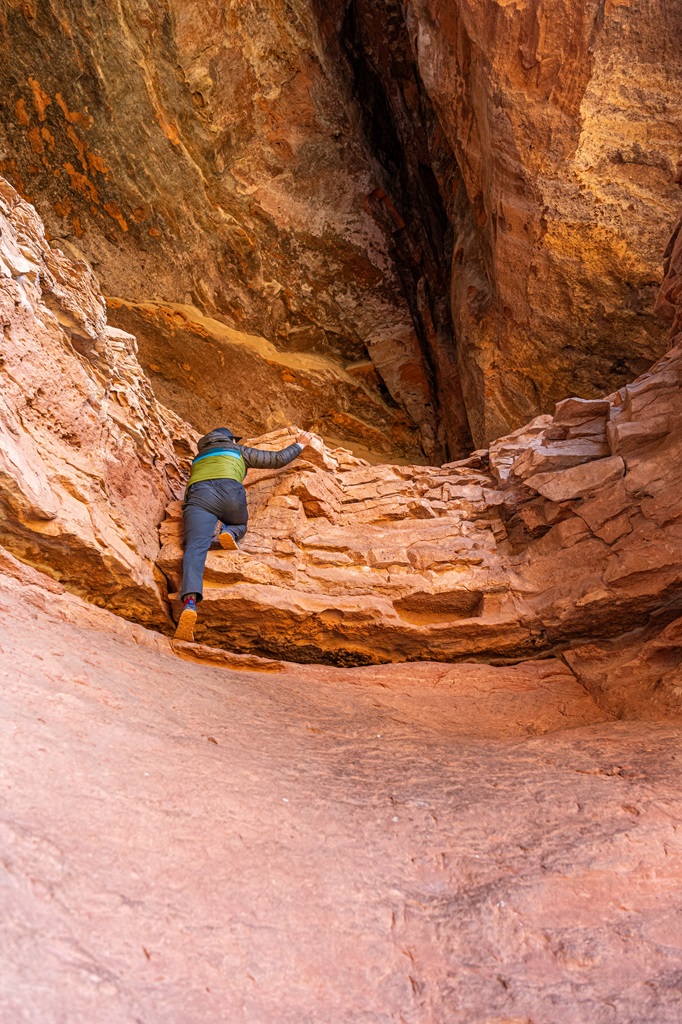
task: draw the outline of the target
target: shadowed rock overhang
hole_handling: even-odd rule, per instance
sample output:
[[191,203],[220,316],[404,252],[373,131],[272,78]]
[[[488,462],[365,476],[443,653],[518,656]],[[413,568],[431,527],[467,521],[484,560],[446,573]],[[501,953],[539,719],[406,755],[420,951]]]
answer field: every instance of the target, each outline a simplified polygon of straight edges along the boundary
[[[665,324],[655,310],[664,244],[677,208],[672,173],[682,140],[682,12],[676,0],[626,7],[584,0],[569,18],[550,18],[536,0],[521,6],[435,0],[332,0],[330,4],[276,0],[263,7],[168,0],[149,8],[134,0],[89,6],[63,0],[50,5],[9,5],[0,12],[0,81],[5,99],[0,120],[0,169],[38,208],[56,244],[90,260],[112,302],[109,322],[137,335],[141,362],[159,395],[202,431],[227,413],[242,434],[297,421],[337,443],[377,452],[385,459],[438,462],[461,457],[518,427],[571,393],[592,399],[625,385],[664,353]],[[178,306],[275,347],[281,367],[240,359],[243,347],[226,354],[212,337],[179,327],[172,312]],[[326,360],[321,387],[286,366],[297,352]],[[267,378],[260,424],[242,395]]]

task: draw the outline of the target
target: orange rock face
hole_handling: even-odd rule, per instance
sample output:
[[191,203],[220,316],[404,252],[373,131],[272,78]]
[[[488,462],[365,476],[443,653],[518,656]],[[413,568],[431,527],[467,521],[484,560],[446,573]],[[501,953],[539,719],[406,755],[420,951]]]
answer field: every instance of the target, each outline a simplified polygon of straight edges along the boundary
[[[665,267],[666,275],[658,299],[658,310],[671,322],[670,335],[671,346],[680,344],[682,338],[682,215],[677,221],[665,253]],[[675,180],[682,187],[682,157],[678,165]]]
[[135,338],[107,325],[104,301],[89,266],[69,259],[47,243],[41,223],[34,211],[0,178],[0,304],[4,333],[0,379],[0,539],[15,555],[65,583],[72,591],[127,617],[165,629],[169,624],[162,578],[154,568],[158,545],[155,525],[171,495],[181,493],[193,433],[179,418],[158,404],[137,359]]
[[[156,302],[192,305],[231,328],[267,338],[281,354],[312,353],[326,357],[326,376],[339,382],[342,397],[327,412],[344,414],[345,369],[372,360],[382,382],[370,374],[358,386],[358,420],[328,422],[329,434],[363,446],[362,389],[369,391],[364,405],[380,405],[387,390],[397,411],[411,419],[413,458],[423,449],[437,458],[437,398],[423,366],[420,347],[389,251],[390,235],[373,216],[366,199],[378,186],[370,156],[317,52],[315,23],[306,3],[257,5],[184,0],[153,6],[130,0],[117,8],[105,4],[86,12],[79,3],[67,2],[35,11],[15,5],[2,10],[2,90],[7,98],[0,131],[8,155],[0,169],[39,210],[53,236],[91,261],[107,294],[135,303]],[[298,420],[310,424],[320,419],[297,382],[283,380],[278,398],[268,394],[267,414],[285,425],[292,405]],[[166,353],[161,339],[147,331],[142,351],[146,369],[174,358],[172,330]],[[228,367],[219,368],[222,391],[231,395],[255,387],[248,374],[233,380]],[[203,388],[201,381],[176,380],[186,399]],[[210,428],[200,404],[189,418],[202,431]],[[213,376],[209,360],[202,376]],[[382,425],[370,416],[370,430]]]
[[[674,229],[655,316],[656,241],[670,214],[669,160],[678,128],[680,10],[671,1],[560,5],[471,0],[268,5],[179,2],[80,5],[61,1],[4,6],[1,18],[7,171],[69,228],[62,248],[46,235],[36,211],[0,178],[0,738],[3,810],[0,819],[0,1021],[4,1024],[132,1024],[679,1024],[682,939],[679,746],[682,705],[682,233]],[[210,552],[195,644],[171,640],[182,556],[182,494],[199,426],[226,420],[267,448],[285,446],[299,414],[322,435],[285,471],[249,473],[250,527],[238,552]],[[461,449],[469,424],[486,446],[439,466],[417,464],[419,453]],[[108,307],[73,237],[117,286]],[[669,352],[647,367],[665,343],[657,319],[672,326]]]
[[[606,400],[567,399],[558,404],[554,417],[542,417],[466,460],[442,467],[370,466],[343,450],[310,449],[282,472],[249,472],[246,481],[252,520],[239,554],[219,550],[209,553],[198,637],[213,645],[304,661],[327,661],[340,664],[427,659],[450,660],[470,656],[510,660],[645,628],[644,641],[678,614],[682,577],[682,495],[676,483],[682,439],[682,347],[677,346],[645,375]],[[172,504],[162,527],[163,547],[158,564],[176,592],[180,584],[182,524],[180,503]],[[638,693],[640,704],[650,697],[659,709],[680,709],[676,672],[667,679],[658,676],[659,692]],[[662,657],[677,657],[676,631],[661,633]],[[252,443],[280,449],[288,442],[284,435],[273,435]]]
[[264,338],[237,332],[192,306],[151,303],[128,303],[116,298],[107,300],[108,316],[136,338],[142,363],[147,367],[156,396],[204,433],[218,424],[228,424],[240,436],[299,420],[329,439],[353,438],[355,450],[371,452],[374,458],[423,461],[423,455],[412,421],[381,391],[375,367],[370,361],[344,366],[323,352],[283,351]]
[[419,72],[462,175],[450,186],[453,227],[452,306],[465,399],[475,443],[484,444],[571,393],[593,398],[631,380],[664,349],[664,326],[654,311],[661,278],[660,256],[678,209],[673,174],[682,143],[682,11],[677,1],[599,4],[590,0],[548,6],[536,0],[521,4],[472,0],[411,0],[404,5]]
[[[665,326],[653,310],[661,275],[660,256],[677,210],[672,172],[682,143],[682,17],[677,0],[629,3],[578,0],[567,6],[482,0],[331,0],[234,4],[219,0],[167,0],[151,7],[136,0],[84,9],[72,0],[61,0],[49,7],[11,4],[3,8],[0,83],[6,100],[0,120],[1,170],[38,208],[52,236],[92,262],[106,293],[129,305],[111,308],[112,324],[138,333],[143,364],[180,413],[202,431],[217,403],[209,379],[234,400],[252,384],[245,369],[235,382],[228,361],[221,367],[189,331],[190,358],[175,355],[178,339],[162,310],[180,304],[235,330],[267,339],[285,365],[296,352],[323,357],[328,388],[283,377],[279,395],[268,389],[266,418],[281,427],[292,417],[346,444],[367,446],[373,432],[384,434],[384,455],[437,462],[459,457],[520,425],[570,393],[593,398],[626,384],[663,353]],[[358,409],[348,415],[348,374],[355,375]],[[139,311],[144,303],[157,303],[153,323]],[[189,380],[183,365],[203,368]]]

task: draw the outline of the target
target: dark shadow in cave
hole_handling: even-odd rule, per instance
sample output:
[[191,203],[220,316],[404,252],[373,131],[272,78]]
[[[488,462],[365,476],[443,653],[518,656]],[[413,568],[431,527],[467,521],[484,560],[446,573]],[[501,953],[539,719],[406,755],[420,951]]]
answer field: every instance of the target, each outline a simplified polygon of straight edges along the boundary
[[432,391],[438,425],[437,452],[443,461],[468,455],[473,445],[459,382],[456,345],[450,307],[450,283],[452,252],[452,230],[439,179],[460,177],[455,158],[442,132],[435,111],[422,85],[412,51],[402,10],[398,0],[313,0],[325,52],[348,89],[350,105],[359,121],[376,170],[379,185],[367,199],[374,215],[392,240],[392,255],[413,320],[422,352],[422,363]]

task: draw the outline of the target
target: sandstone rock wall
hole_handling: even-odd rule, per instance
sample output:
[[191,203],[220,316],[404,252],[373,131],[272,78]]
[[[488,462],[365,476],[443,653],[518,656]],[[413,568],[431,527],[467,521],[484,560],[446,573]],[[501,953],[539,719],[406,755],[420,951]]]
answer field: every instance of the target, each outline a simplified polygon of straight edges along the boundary
[[[249,474],[251,528],[239,552],[210,554],[200,636],[216,646],[177,644],[160,633],[168,624],[159,572],[153,569],[161,507],[173,495],[157,565],[176,586],[180,561],[181,513],[178,501],[196,438],[191,429],[158,404],[135,356],[135,338],[107,325],[101,294],[89,268],[48,244],[36,212],[0,181],[0,748],[3,783],[0,1020],[299,1024],[302,1021],[387,1021],[387,1015],[415,1024],[557,1020],[561,1024],[679,1021],[680,717],[682,715],[682,345],[607,399],[571,399],[469,457],[443,466],[377,465],[318,442],[285,471]],[[682,246],[679,232],[673,238],[660,308],[680,335]],[[154,316],[174,316],[178,333],[201,326],[211,344],[205,319],[186,306],[150,306]],[[287,664],[258,652],[339,665]],[[259,440],[275,448],[290,436],[277,430]]]
[[[308,383],[283,375],[279,394],[267,391],[267,425],[284,425],[290,417],[346,444],[367,446],[377,429],[396,458],[455,458],[508,432],[570,393],[594,398],[632,380],[664,352],[664,326],[654,310],[662,250],[677,207],[671,174],[682,143],[682,14],[676,1],[513,3],[483,0],[351,0],[239,3],[228,0],[168,0],[151,6],[136,0],[86,7],[74,0],[47,5],[9,4],[0,13],[1,80],[0,168],[44,216],[50,235],[91,261],[113,303],[110,321],[127,329],[133,307],[142,360],[160,393],[203,430],[217,406],[206,378],[216,379],[215,360],[186,376],[205,351],[190,331],[191,358],[176,357],[178,340],[163,310],[180,304],[233,329],[268,339],[283,364],[300,354],[324,358],[329,397],[310,406]],[[226,365],[216,369],[223,392],[236,398],[250,385],[243,368],[235,381]],[[358,381],[359,412],[348,416],[348,373]],[[139,307],[151,303],[161,312],[150,320]],[[238,429],[252,429],[247,415]]]
[[372,153],[380,186],[368,198],[372,211],[389,236],[391,251],[420,338],[424,362],[429,371],[439,401],[438,420],[440,445],[455,458],[472,450],[468,414],[462,391],[450,302],[449,287],[452,252],[452,232],[447,205],[460,178],[453,152],[441,129],[440,122],[419,75],[401,0],[314,0],[328,66],[335,71],[345,102],[362,128],[368,150]]
[[[677,220],[665,252],[665,278],[659,295],[657,304],[659,311],[670,323],[669,339],[671,347],[680,344],[682,340],[682,214]],[[675,179],[677,184],[682,188],[682,156],[677,167]]]
[[568,3],[507,3],[500,0],[406,0],[404,5],[419,71],[461,173],[444,191],[454,227],[452,306],[465,399],[475,443],[485,444],[571,393],[594,398],[630,381],[664,351],[664,329],[653,308],[661,279],[660,257],[678,208],[672,175],[682,144],[682,10],[676,0],[636,0],[624,3],[578,0]]
[[[85,6],[75,0],[46,5],[8,5],[0,13],[0,85],[4,99],[0,132],[0,170],[38,209],[51,235],[91,261],[106,294],[134,303],[154,302],[190,304],[231,328],[266,337],[281,352],[326,355],[343,391],[345,369],[371,362],[362,382],[376,405],[387,393],[413,424],[412,459],[423,449],[436,458],[437,399],[422,362],[419,344],[389,251],[389,236],[365,202],[378,185],[366,147],[321,60],[308,0],[269,3],[173,0],[151,5],[134,0]],[[285,424],[290,406],[307,425],[309,410],[299,386],[284,379],[281,398],[266,410]],[[330,435],[363,445],[362,423],[333,421],[345,408],[332,402],[322,420]],[[155,342],[153,330],[142,348],[145,368],[163,361],[164,339]],[[235,395],[249,386],[248,378],[222,374],[222,387]],[[199,429],[211,428],[199,407],[190,418]],[[202,390],[202,382],[175,381],[188,394]],[[112,322],[119,325],[117,308],[112,308]]]
[[[682,439],[682,347],[676,347],[650,371],[606,400],[565,399],[552,416],[543,416],[468,459],[442,467],[370,466],[344,450],[310,449],[286,470],[247,475],[251,523],[239,553],[210,552],[198,635],[213,645],[301,660],[354,664],[399,660],[477,658],[510,660],[620,635],[637,628],[663,628],[680,613],[682,598],[682,496],[678,484]],[[176,503],[169,508],[159,565],[177,591],[181,558],[181,510]],[[254,441],[268,447],[283,447],[289,439],[280,433]],[[661,643],[674,660],[677,642],[674,629]],[[670,678],[670,699],[676,707],[676,676]]]
[[[318,6],[327,46],[349,80],[369,144],[383,168],[385,193],[376,204],[392,222],[394,255],[427,347],[437,386],[451,397],[446,414],[456,414],[462,403],[476,444],[486,444],[571,393],[594,398],[636,377],[664,351],[665,325],[654,308],[661,277],[661,254],[677,208],[672,172],[680,150],[682,16],[677,3],[508,3],[466,0],[446,4],[437,0],[338,0]],[[444,311],[437,297],[450,287],[451,309]]]
[[107,324],[104,300],[90,268],[48,245],[40,219],[6,182],[0,179],[0,307],[3,333],[0,366],[0,540],[17,557],[63,582],[70,590],[125,617],[161,628],[169,628],[163,576],[153,567],[158,551],[157,525],[170,496],[180,494],[194,435],[181,420],[158,404],[136,357],[135,338]]
[[136,338],[139,351],[157,397],[192,424],[199,424],[207,431],[219,425],[228,425],[239,435],[258,433],[300,421],[323,435],[332,443],[351,438],[354,449],[378,460],[423,461],[424,457],[412,420],[394,404],[382,386],[373,363],[368,361],[345,366],[325,352],[289,351],[279,349],[265,338],[241,333],[190,305],[151,302],[135,303],[110,298],[107,303],[108,316]]

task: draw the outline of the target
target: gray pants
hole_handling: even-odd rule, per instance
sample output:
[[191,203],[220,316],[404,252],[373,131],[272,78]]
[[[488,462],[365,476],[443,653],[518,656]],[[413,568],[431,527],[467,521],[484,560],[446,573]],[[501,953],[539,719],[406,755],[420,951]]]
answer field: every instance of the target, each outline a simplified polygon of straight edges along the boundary
[[240,482],[230,479],[198,481],[190,486],[184,506],[184,548],[181,596],[196,594],[198,601],[202,600],[204,567],[207,555],[218,520],[225,525],[236,541],[240,540],[246,533],[248,517],[245,489]]

